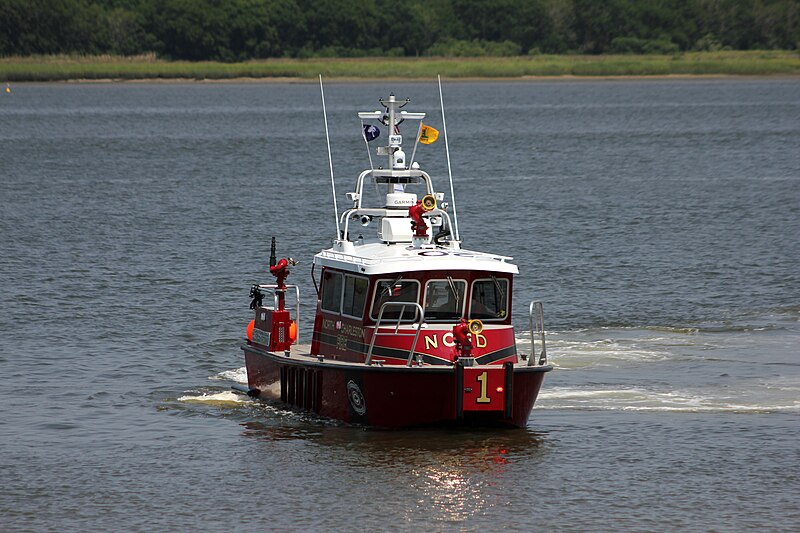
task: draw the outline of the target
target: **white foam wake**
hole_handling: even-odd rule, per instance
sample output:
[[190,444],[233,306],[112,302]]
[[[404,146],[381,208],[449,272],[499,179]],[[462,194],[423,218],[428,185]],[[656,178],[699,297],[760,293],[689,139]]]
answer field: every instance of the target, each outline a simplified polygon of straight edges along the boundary
[[[591,339],[560,338],[556,333],[547,338],[547,350],[548,360],[555,368],[567,370],[582,369],[588,367],[617,366],[632,363],[648,363],[666,360],[673,356],[667,347],[659,343],[660,339],[615,339],[611,338]],[[531,353],[531,343],[529,338],[516,338],[518,350],[522,353]],[[538,354],[541,350],[541,344],[537,341],[535,350]]]
[[222,405],[227,404],[239,404],[248,401],[245,396],[229,391],[222,391],[224,392],[212,393],[203,393],[192,395],[185,395],[178,398],[178,401],[184,402],[195,403],[218,404]]
[[745,396],[738,397],[702,395],[686,390],[679,390],[663,392],[634,387],[626,388],[583,388],[555,387],[543,389],[540,393],[536,408],[545,409],[570,409],[640,411],[707,412],[735,412],[744,413],[751,412],[800,411],[800,401],[783,398],[770,400],[766,398],[756,401]]
[[242,384],[247,384],[247,374],[246,367],[240,367],[242,368],[231,369],[220,372],[213,376],[209,377],[209,379],[214,380],[223,380],[230,381]]

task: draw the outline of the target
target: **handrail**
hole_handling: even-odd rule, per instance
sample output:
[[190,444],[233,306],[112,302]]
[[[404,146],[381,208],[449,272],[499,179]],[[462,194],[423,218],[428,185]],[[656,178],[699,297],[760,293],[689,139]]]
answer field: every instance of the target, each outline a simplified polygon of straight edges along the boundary
[[[395,210],[396,212],[390,214],[390,210],[386,208],[352,208],[344,211],[340,217],[340,225],[344,225],[344,230],[342,234],[342,239],[348,241],[352,241],[349,237],[349,228],[350,220],[360,215],[379,216],[389,218],[399,218],[408,216],[407,211]],[[443,216],[447,221],[447,227],[451,227],[451,218],[447,212],[437,208],[425,214],[429,218],[436,216]],[[496,256],[500,258],[505,256]]]
[[[406,366],[412,366],[413,358],[421,328],[421,326],[424,322],[424,311],[420,304],[413,302],[386,302],[380,307],[378,318],[375,324],[375,328],[366,357],[365,364],[370,365],[372,361],[372,354],[376,338],[381,335],[406,336],[411,336],[411,333],[399,333],[399,328],[402,322],[406,307],[415,307],[415,321],[411,324],[415,326],[414,339],[410,348]],[[400,307],[400,312],[395,325],[394,331],[389,333],[381,333],[379,328],[386,325],[382,324],[384,311],[390,307]]]
[[[300,297],[298,285],[288,284],[284,286],[287,289],[294,289],[296,301],[295,310],[295,317],[294,321],[297,329],[297,336],[294,343],[298,343],[300,338],[299,320],[300,312]],[[273,310],[277,309],[278,305],[278,297],[276,289],[278,289],[278,284],[259,284],[258,289],[271,290],[273,293]]]
[[430,176],[426,171],[409,169],[405,170],[391,170],[367,169],[362,172],[357,179],[355,192],[358,194],[358,198],[354,203],[354,208],[358,209],[362,208],[363,187],[365,178],[370,175],[374,178],[379,177],[388,177],[392,176],[401,177],[420,177],[425,182],[427,194],[434,194],[433,184]]
[[543,304],[539,301],[532,301],[529,307],[529,318],[531,341],[531,354],[528,359],[528,366],[534,366],[536,351],[536,335],[540,336],[542,348],[538,361],[539,366],[547,363],[544,322],[543,309]]

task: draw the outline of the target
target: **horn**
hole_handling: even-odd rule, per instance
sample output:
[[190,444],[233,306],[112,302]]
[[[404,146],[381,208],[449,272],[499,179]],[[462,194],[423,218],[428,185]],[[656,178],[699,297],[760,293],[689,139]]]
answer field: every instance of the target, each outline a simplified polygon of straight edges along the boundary
[[421,203],[422,208],[426,211],[430,211],[436,208],[436,200],[433,195],[427,194],[422,198]]
[[479,319],[475,319],[468,322],[468,328],[471,334],[480,334],[483,330],[483,324]]

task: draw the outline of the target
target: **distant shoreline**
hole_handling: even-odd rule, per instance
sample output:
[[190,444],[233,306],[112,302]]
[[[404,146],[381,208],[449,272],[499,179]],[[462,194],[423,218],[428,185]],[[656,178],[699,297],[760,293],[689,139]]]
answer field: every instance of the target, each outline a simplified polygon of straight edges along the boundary
[[793,51],[723,51],[719,52],[690,52],[668,56],[654,55],[545,55],[506,57],[450,58],[393,58],[287,59],[274,59],[236,63],[169,61],[156,59],[152,56],[123,57],[111,56],[44,56],[0,58],[0,82],[82,82],[225,82],[248,83],[302,83],[315,82],[320,74],[330,82],[362,82],[368,80],[393,80],[422,81],[435,79],[437,74],[451,81],[505,80],[509,81],[633,79],[687,79],[705,77],[800,77],[800,53]]
[[[448,83],[511,82],[574,82],[611,81],[628,81],[703,80],[786,79],[800,79],[800,73],[794,74],[771,74],[749,75],[725,74],[676,74],[654,75],[582,76],[571,75],[549,76],[524,76],[515,78],[505,77],[472,77],[446,78]],[[34,84],[163,84],[319,84],[318,79],[291,77],[268,77],[254,78],[243,77],[239,78],[212,79],[182,78],[145,78],[127,79],[123,78],[89,79],[76,79],[45,81],[24,81],[15,83]],[[378,81],[386,81],[416,83],[435,82],[436,77],[414,78],[380,77],[370,78],[348,77],[324,78],[325,84],[351,84]]]

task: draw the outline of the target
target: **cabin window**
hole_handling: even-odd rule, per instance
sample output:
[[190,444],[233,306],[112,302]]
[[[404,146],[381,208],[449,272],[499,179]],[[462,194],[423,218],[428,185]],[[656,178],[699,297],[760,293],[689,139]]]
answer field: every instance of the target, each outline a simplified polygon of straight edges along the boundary
[[[399,278],[395,280],[379,280],[376,286],[375,294],[372,306],[372,319],[377,320],[382,305],[387,302],[407,302],[418,303],[419,282],[412,280],[403,280]],[[413,321],[418,313],[414,306],[390,306],[385,311],[383,315],[383,319],[395,319],[399,318],[402,311],[404,321]]]
[[505,319],[508,313],[508,280],[500,278],[492,277],[491,279],[479,280],[474,281],[472,285],[471,301],[470,306],[470,319],[493,320]]
[[434,280],[430,281],[426,284],[425,299],[425,319],[433,321],[443,320],[452,321],[457,321],[462,317],[465,300],[466,286],[466,281],[462,280],[454,280],[450,278],[443,280]]
[[367,299],[368,285],[368,279],[363,277],[346,275],[344,283],[344,294],[342,308],[342,314],[351,316],[359,319],[363,317],[364,310]]
[[330,312],[339,313],[341,304],[343,280],[342,274],[337,272],[326,271],[323,276],[323,280],[321,294],[321,309]]

